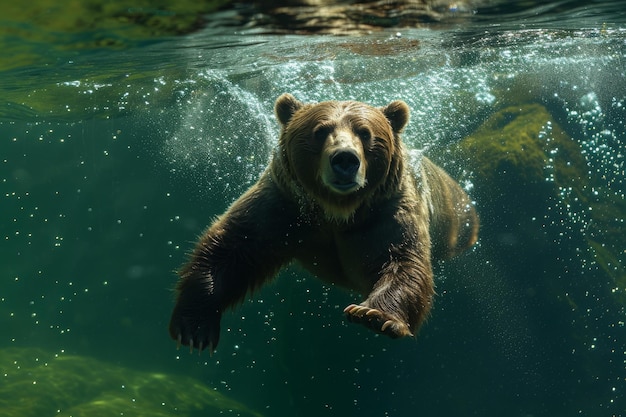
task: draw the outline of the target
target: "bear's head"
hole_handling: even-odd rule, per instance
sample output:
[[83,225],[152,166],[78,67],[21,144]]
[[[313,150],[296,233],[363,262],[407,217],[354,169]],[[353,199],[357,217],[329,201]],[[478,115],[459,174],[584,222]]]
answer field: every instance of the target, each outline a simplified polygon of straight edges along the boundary
[[279,147],[282,168],[289,177],[293,189],[297,189],[322,209],[328,219],[343,221],[349,220],[360,206],[377,195],[391,191],[398,182],[402,167],[402,147],[399,135],[409,120],[409,107],[402,101],[394,101],[380,109],[357,101],[331,101],[304,104],[289,94],[283,94],[276,100],[275,113],[281,127]]

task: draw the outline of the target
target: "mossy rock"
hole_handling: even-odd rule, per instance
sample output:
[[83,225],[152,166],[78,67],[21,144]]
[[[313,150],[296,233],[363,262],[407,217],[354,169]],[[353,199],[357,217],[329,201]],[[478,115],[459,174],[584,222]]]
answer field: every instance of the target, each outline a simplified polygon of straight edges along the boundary
[[585,162],[578,144],[565,133],[544,107],[538,104],[526,104],[521,106],[513,106],[502,109],[489,118],[479,129],[459,144],[459,152],[469,158],[467,162],[473,171],[479,183],[486,184],[492,195],[495,189],[504,197],[517,199],[520,194],[543,201],[547,198],[556,197],[557,187],[575,187],[581,189],[587,186]]
[[77,417],[84,416],[95,417],[106,416],[155,417],[230,414],[242,416],[261,417],[258,413],[191,378],[166,374],[140,372],[108,364],[89,358],[61,354],[55,355],[39,349],[27,349],[9,348],[0,350],[0,408],[4,417],[35,417],[48,416]]
[[[484,211],[488,213],[495,233],[505,229],[533,242],[532,246],[539,252],[543,250],[541,245],[549,245],[559,241],[559,236],[549,234],[557,231],[558,227],[551,232],[542,225],[551,223],[559,225],[565,212],[581,216],[581,219],[569,219],[581,227],[577,241],[581,248],[587,246],[601,270],[612,278],[625,302],[626,272],[624,266],[626,259],[626,237],[623,232],[626,203],[621,195],[605,192],[600,199],[594,195],[593,189],[603,185],[590,175],[586,160],[579,144],[565,133],[546,108],[539,104],[531,103],[507,107],[495,113],[471,135],[460,142],[452,152],[456,157],[465,159],[464,165],[473,172],[476,188],[474,193]],[[535,216],[553,216],[536,223],[531,220]],[[548,239],[540,237],[548,232]]]

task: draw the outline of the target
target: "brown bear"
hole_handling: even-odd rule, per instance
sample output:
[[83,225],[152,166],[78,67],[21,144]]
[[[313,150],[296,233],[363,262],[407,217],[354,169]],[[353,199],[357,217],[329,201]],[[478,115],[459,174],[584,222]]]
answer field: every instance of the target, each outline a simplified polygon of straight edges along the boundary
[[366,298],[359,304],[350,305],[343,310],[349,321],[362,324],[376,332],[395,338],[414,335],[431,310],[434,292],[432,260],[450,257],[473,245],[477,240],[478,220],[473,204],[462,188],[441,169],[424,157],[412,165],[399,136],[409,120],[409,107],[402,101],[394,101],[380,109],[357,101],[332,101],[304,104],[289,94],[282,94],[275,103],[275,113],[281,127],[279,145],[268,167],[257,182],[205,231],[197,243],[189,261],[182,267],[177,287],[177,300],[169,326],[170,336],[180,344],[213,352],[219,342],[221,314],[228,308],[243,300],[247,294],[263,285],[285,265],[295,260],[323,280],[361,293]]

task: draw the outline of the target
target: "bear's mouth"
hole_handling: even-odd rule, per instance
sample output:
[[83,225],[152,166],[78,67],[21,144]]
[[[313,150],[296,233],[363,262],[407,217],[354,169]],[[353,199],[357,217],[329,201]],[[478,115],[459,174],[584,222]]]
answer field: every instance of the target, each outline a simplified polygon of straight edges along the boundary
[[330,185],[335,189],[341,192],[348,192],[354,190],[359,187],[359,184],[355,181],[342,181],[334,180]]

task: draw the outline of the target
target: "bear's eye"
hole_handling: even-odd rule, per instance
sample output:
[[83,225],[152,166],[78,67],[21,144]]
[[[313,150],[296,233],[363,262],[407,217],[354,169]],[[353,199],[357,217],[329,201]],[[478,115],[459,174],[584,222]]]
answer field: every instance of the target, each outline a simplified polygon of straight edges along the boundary
[[370,140],[372,136],[371,132],[369,129],[365,128],[360,128],[361,129],[357,129],[355,132],[359,137],[362,141],[366,142]]
[[330,126],[326,126],[322,125],[314,129],[313,134],[313,140],[316,142],[321,142],[325,141],[332,131],[332,127]]

